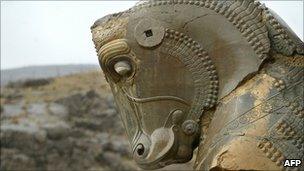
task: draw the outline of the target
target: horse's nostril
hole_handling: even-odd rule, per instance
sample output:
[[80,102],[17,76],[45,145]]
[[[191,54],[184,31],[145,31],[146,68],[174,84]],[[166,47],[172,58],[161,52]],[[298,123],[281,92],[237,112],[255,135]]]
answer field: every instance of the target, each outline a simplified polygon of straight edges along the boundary
[[142,156],[144,153],[145,149],[143,145],[144,144],[138,144],[136,148],[136,153],[137,151],[138,156]]

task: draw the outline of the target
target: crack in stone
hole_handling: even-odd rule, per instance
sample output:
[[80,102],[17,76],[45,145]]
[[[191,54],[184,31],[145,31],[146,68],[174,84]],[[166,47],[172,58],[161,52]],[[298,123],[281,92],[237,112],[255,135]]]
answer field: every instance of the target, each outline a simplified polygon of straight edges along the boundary
[[190,23],[196,20],[204,17],[209,15],[211,14],[204,14],[199,16],[198,16],[194,18],[193,18],[190,20],[184,23],[183,27],[181,28],[185,29],[186,26]]

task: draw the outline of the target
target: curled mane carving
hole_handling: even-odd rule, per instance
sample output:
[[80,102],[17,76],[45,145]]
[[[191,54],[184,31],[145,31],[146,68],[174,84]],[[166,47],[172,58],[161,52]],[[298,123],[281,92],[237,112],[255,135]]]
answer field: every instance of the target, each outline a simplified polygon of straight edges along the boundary
[[91,29],[100,64],[111,87],[118,108],[132,147],[132,155],[137,164],[144,169],[157,169],[173,163],[183,163],[188,161],[192,158],[194,149],[198,147],[197,157],[194,168],[205,170],[221,169],[236,170],[276,170],[280,168],[283,161],[289,156],[293,158],[304,158],[303,129],[304,125],[299,123],[303,120],[303,102],[304,83],[300,76],[304,74],[303,43],[275,13],[257,1],[249,0],[151,0],[139,2],[132,8],[124,12],[107,16],[95,22]]

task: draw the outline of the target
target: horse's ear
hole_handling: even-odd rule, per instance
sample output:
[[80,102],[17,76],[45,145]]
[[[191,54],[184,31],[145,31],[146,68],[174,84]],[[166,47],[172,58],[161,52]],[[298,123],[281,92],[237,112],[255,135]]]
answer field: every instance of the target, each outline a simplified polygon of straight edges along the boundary
[[258,71],[261,64],[267,57],[270,47],[270,42],[268,38],[268,32],[262,17],[262,13],[263,9],[259,3],[250,0],[246,1],[182,1],[178,2],[172,1],[150,2],[144,3],[134,8],[128,24],[127,34],[131,40],[134,33],[134,27],[142,20],[146,18],[151,18],[158,21],[165,29],[173,29],[188,36],[198,43],[210,56],[217,70],[219,78],[219,99],[230,93],[234,89],[245,79],[249,76]]

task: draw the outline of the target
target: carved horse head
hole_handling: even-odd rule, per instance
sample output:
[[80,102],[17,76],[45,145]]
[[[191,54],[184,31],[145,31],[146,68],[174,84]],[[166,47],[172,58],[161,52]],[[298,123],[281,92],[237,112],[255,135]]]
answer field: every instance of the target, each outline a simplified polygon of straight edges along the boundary
[[260,4],[252,1],[214,1],[160,0],[140,3],[128,11],[107,16],[95,22],[92,28],[93,38],[99,57],[100,65],[111,88],[120,114],[130,141],[134,158],[140,167],[150,169],[159,168],[169,164],[189,161],[192,157],[193,150],[197,147],[201,137],[200,124],[200,118],[204,116],[205,112],[215,110],[218,100],[224,97],[234,89],[253,73],[257,72],[261,64],[267,57],[270,45],[266,25],[261,23],[263,9]]

